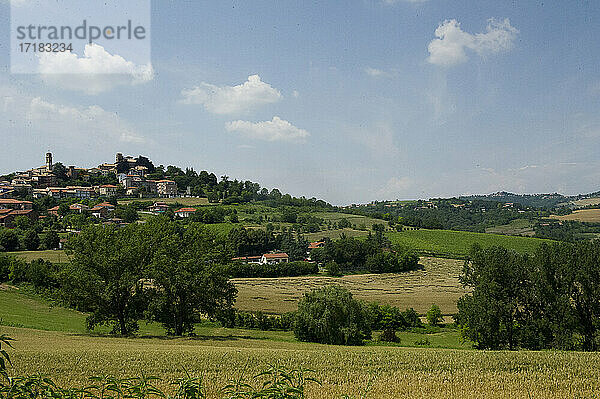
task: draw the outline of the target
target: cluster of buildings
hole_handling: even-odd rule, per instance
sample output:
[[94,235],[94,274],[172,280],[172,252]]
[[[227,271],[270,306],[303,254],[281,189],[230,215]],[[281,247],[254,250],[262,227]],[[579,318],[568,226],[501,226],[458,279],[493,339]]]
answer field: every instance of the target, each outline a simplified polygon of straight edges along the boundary
[[33,204],[29,201],[21,201],[13,199],[0,198],[0,226],[12,227],[15,219],[20,216],[24,216],[29,218],[33,221],[37,220],[37,213],[33,209]]
[[[49,196],[59,199],[68,198],[85,199],[94,198],[100,196],[109,197],[116,196],[119,192],[119,186],[109,184],[90,187],[76,186],[58,187],[58,178],[53,170],[53,162],[52,153],[47,152],[45,165],[22,172],[17,172],[11,182],[0,180],[0,198],[12,198],[19,191],[25,191],[35,198]],[[171,180],[155,180],[147,179],[148,167],[138,164],[138,160],[130,156],[124,157],[121,153],[117,153],[115,163],[104,163],[95,168],[86,169],[69,166],[65,172],[67,177],[71,179],[80,179],[86,181],[93,175],[102,176],[115,175],[125,194],[130,196],[145,194],[166,198],[179,196],[176,182]]]

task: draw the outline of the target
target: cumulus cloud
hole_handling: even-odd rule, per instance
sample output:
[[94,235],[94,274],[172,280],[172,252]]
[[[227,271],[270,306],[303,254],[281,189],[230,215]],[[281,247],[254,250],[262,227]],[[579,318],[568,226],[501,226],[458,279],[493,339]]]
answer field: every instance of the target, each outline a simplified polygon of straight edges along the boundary
[[111,54],[102,46],[95,44],[86,44],[82,58],[73,52],[53,53],[39,53],[39,65],[38,70],[44,82],[70,90],[81,91],[90,94],[96,94],[110,90],[116,86],[141,84],[150,81],[154,78],[154,71],[151,64],[139,65],[125,59],[121,55]]
[[436,65],[448,67],[463,63],[468,60],[467,50],[471,50],[482,56],[494,54],[511,49],[519,31],[511,25],[509,19],[500,20],[492,19],[488,20],[487,28],[485,33],[471,34],[462,30],[460,23],[454,19],[444,21],[435,31],[436,38],[431,41],[428,46],[429,56],[427,59],[429,63]]
[[226,123],[226,130],[232,132],[238,132],[249,138],[274,142],[275,141],[300,142],[304,142],[310,135],[307,131],[299,128],[293,125],[289,122],[274,115],[273,120],[254,123],[247,121],[238,120]]
[[6,123],[0,127],[12,129],[21,126],[27,131],[34,132],[41,140],[45,137],[57,137],[64,141],[85,143],[89,146],[114,141],[125,143],[145,143],[146,139],[115,113],[107,111],[96,105],[85,107],[72,106],[54,103],[41,98],[24,95],[10,88],[0,86],[0,119]]
[[145,142],[143,138],[124,124],[116,113],[109,112],[96,105],[80,108],[54,104],[46,101],[38,97],[31,100],[27,116],[30,121],[71,130],[76,134],[87,135],[92,134],[116,139],[122,142],[139,143]]
[[183,97],[183,103],[188,104],[196,104],[203,105],[206,110],[212,113],[219,114],[233,114],[243,112],[266,104],[275,103],[281,100],[282,96],[280,92],[269,84],[262,81],[259,75],[251,75],[245,83],[234,86],[217,86],[204,82],[199,86],[189,89],[184,89],[181,93]]

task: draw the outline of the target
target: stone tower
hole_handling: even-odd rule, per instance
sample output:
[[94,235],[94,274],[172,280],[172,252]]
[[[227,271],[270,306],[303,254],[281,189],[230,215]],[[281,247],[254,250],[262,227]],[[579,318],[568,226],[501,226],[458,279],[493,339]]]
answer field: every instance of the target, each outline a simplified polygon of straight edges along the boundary
[[46,154],[46,169],[49,173],[50,172],[52,171],[53,163],[52,157],[52,153],[48,152]]

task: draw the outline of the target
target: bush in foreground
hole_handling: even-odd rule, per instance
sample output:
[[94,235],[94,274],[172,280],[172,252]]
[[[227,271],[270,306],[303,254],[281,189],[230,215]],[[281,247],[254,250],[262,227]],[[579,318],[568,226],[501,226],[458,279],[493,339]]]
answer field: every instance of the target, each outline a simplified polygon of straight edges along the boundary
[[299,302],[294,325],[295,336],[302,341],[341,345],[362,345],[364,340],[372,338],[368,312],[362,302],[354,299],[349,291],[338,286],[327,286],[307,293]]

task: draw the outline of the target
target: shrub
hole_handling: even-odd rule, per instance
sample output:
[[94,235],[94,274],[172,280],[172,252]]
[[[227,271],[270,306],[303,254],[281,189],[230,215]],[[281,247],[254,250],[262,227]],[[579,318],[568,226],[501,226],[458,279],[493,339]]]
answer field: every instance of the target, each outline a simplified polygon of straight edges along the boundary
[[37,250],[39,247],[40,243],[40,239],[36,231],[32,229],[28,229],[25,233],[23,237],[23,243],[25,248],[30,251]]
[[225,271],[231,278],[256,278],[260,277],[264,278],[287,277],[300,276],[314,274],[318,274],[318,265],[315,263],[300,261],[283,263],[273,264],[245,264],[241,262],[235,262],[225,267]]
[[57,232],[52,230],[52,231],[47,232],[44,236],[43,241],[44,247],[47,249],[55,249],[59,247],[60,243],[60,238]]
[[18,236],[14,230],[6,229],[0,229],[0,246],[6,251],[16,251],[19,247],[19,240]]
[[342,272],[340,267],[338,263],[334,261],[331,261],[326,263],[325,267],[326,273],[330,276],[334,277],[338,277],[342,276]]
[[429,325],[433,326],[437,326],[438,325],[443,321],[443,317],[440,309],[438,305],[434,304],[433,304],[431,308],[428,311],[426,315],[427,319]]
[[371,339],[371,329],[369,323],[368,311],[362,302],[354,299],[349,291],[337,286],[327,286],[322,288],[313,290],[305,295],[299,302],[295,317],[294,330],[295,335],[299,340],[326,344],[349,345],[361,345],[365,339]]

